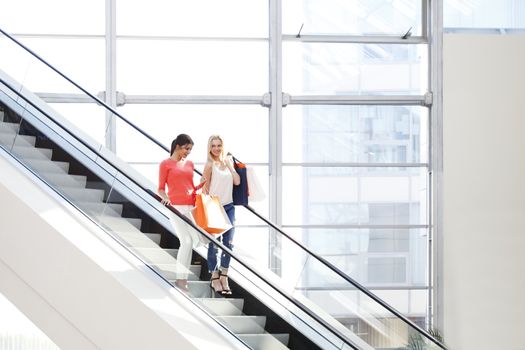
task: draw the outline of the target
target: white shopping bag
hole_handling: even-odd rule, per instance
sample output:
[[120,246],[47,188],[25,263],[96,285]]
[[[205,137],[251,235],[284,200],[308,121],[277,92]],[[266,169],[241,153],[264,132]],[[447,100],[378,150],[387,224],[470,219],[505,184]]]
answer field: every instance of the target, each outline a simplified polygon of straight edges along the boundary
[[247,171],[248,193],[248,197],[249,201],[253,202],[257,202],[262,201],[266,199],[266,195],[262,186],[252,167],[247,167]]

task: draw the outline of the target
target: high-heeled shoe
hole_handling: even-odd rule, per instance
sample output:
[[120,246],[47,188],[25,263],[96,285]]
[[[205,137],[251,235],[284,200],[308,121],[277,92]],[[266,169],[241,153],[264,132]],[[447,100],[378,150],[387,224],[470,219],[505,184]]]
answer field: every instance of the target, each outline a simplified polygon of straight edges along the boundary
[[213,292],[217,294],[223,294],[223,290],[222,285],[223,284],[219,283],[217,289],[214,285],[213,281],[219,280],[220,283],[220,277],[218,276],[214,277],[212,277],[210,281],[210,287],[212,291]]
[[[221,270],[219,274],[219,278],[222,289],[222,295],[231,295],[232,293],[231,289],[229,288],[227,271],[225,271]],[[221,277],[225,277],[224,282],[223,284],[223,279],[221,279]]]

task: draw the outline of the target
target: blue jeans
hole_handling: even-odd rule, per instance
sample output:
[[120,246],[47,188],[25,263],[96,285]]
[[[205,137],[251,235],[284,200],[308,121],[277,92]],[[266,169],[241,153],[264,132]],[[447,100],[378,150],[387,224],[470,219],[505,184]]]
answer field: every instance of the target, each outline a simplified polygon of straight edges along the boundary
[[[218,261],[217,257],[218,251],[218,247],[211,241],[208,245],[207,263],[209,272],[216,271],[218,267],[217,265]],[[233,245],[232,243],[235,230],[235,226],[216,239],[223,243],[229,250],[233,249]],[[233,226],[235,222],[235,206],[231,203],[224,206],[224,208]],[[225,269],[229,267],[231,258],[231,256],[225,252],[221,252],[220,267]]]

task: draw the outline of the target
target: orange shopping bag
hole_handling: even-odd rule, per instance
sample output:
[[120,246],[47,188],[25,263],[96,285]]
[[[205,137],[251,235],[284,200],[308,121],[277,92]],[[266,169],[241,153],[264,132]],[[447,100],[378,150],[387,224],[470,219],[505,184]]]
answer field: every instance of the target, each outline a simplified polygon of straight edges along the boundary
[[193,210],[193,217],[197,225],[207,232],[213,234],[221,234],[233,227],[226,213],[217,196],[213,196],[202,194],[196,194],[195,208]]

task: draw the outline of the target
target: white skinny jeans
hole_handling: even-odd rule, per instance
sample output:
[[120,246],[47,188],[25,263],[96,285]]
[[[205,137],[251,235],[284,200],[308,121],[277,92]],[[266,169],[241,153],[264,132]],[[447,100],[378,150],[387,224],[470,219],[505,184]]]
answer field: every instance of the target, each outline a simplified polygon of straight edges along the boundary
[[[187,279],[190,272],[190,267],[192,255],[192,249],[198,245],[199,241],[198,233],[197,233],[185,222],[175,214],[169,211],[170,218],[170,222],[176,233],[180,243],[180,246],[177,253],[177,262],[175,274],[177,279]],[[194,208],[190,205],[173,205],[179,212],[192,220],[191,210]]]

